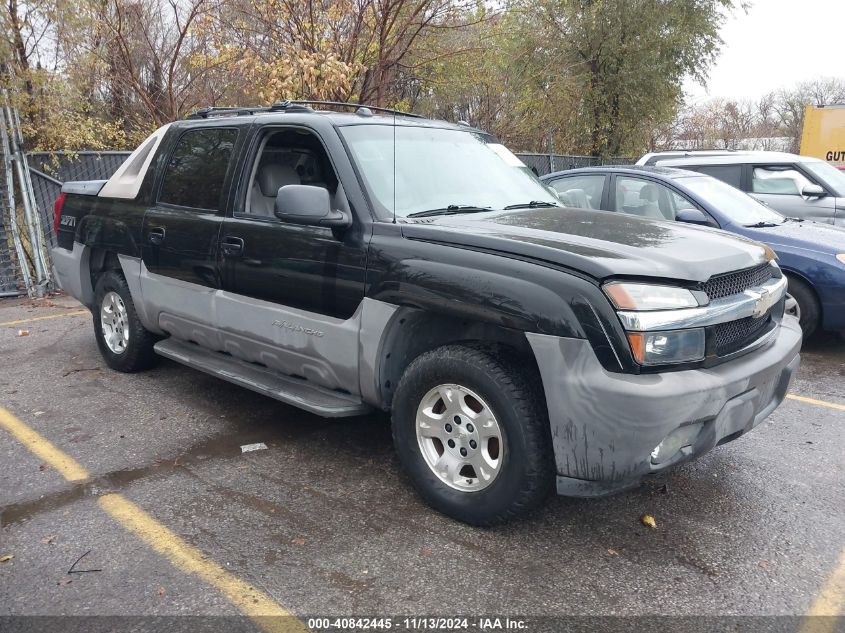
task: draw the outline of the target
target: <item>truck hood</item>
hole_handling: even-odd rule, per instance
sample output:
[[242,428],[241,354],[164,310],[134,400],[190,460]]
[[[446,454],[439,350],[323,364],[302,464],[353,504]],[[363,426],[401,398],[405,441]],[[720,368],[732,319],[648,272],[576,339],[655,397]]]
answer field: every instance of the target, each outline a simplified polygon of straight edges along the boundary
[[651,277],[703,282],[715,275],[756,266],[767,259],[764,247],[750,240],[713,229],[601,211],[561,208],[544,208],[509,211],[501,211],[410,219],[402,227],[403,235],[409,238],[493,251],[540,260],[582,272],[599,279],[615,276]]
[[845,229],[827,224],[806,221],[802,222],[788,222],[772,227],[741,227],[741,233],[749,238],[761,241],[772,247],[776,252],[782,250],[799,249],[827,255],[835,255],[845,253]]

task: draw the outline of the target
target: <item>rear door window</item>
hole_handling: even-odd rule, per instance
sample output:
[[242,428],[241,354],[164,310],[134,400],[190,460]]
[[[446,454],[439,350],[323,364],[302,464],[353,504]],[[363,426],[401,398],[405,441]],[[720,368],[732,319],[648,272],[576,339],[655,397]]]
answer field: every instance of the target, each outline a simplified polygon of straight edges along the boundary
[[595,174],[584,174],[565,177],[548,182],[557,193],[562,203],[566,206],[574,208],[593,209],[597,210],[601,208],[601,203],[606,176]]
[[159,196],[159,202],[177,206],[216,211],[220,209],[224,182],[233,153],[238,131],[230,128],[207,128],[187,131],[179,139],[166,168]]
[[683,169],[687,169],[714,177],[728,184],[737,188],[741,188],[742,174],[742,165],[709,165],[682,167]]

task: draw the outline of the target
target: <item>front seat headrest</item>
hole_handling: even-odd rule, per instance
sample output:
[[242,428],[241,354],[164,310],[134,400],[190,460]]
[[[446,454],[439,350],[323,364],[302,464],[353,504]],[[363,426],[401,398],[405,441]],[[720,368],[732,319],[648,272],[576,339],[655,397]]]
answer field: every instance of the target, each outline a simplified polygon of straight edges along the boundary
[[287,185],[294,184],[300,184],[300,178],[295,169],[289,166],[276,163],[269,163],[260,168],[256,176],[257,181],[262,194],[266,197],[270,197],[275,198],[280,188]]
[[658,191],[656,186],[652,184],[645,184],[640,190],[639,195],[639,199],[651,202],[656,202],[658,199]]

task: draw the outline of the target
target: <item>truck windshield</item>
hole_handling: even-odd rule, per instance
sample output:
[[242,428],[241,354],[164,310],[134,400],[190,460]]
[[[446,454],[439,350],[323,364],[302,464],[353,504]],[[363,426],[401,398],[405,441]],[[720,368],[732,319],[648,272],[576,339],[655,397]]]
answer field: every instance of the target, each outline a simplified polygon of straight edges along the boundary
[[440,210],[459,212],[463,209],[502,209],[512,205],[527,208],[540,205],[561,206],[559,201],[513,153],[484,135],[471,131],[401,125],[395,126],[395,149],[396,159],[394,165],[394,125],[367,125],[341,127],[342,133],[380,215],[387,218],[392,216],[395,202],[395,215],[400,217]]
[[819,179],[835,190],[833,193],[837,196],[845,196],[845,172],[838,169],[828,163],[820,161],[807,161],[800,164]]
[[713,177],[705,176],[684,178],[681,182],[698,197],[706,201],[736,224],[746,226],[752,226],[760,224],[782,224],[785,220],[784,216],[770,209],[750,196],[731,186]]

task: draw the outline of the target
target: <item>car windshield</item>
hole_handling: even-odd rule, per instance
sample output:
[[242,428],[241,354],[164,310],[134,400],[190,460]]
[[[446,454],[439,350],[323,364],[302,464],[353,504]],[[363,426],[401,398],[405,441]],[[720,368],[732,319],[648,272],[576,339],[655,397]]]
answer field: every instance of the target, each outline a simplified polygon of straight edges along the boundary
[[[477,132],[450,129],[396,125],[387,125],[358,125],[341,128],[341,132],[364,179],[375,206],[382,217],[391,217],[394,207],[397,218],[429,212],[458,213],[498,209],[514,205],[526,208],[551,205],[560,206],[560,202],[519,159],[502,145]],[[396,157],[394,165],[394,142]]]
[[733,223],[748,226],[759,224],[779,224],[785,221],[784,216],[772,210],[745,193],[715,178],[707,176],[684,178],[681,183],[697,196],[712,205],[716,210],[729,218]]
[[845,196],[845,172],[842,171],[825,162],[819,161],[806,161],[801,165],[836,191],[832,192],[837,196]]

